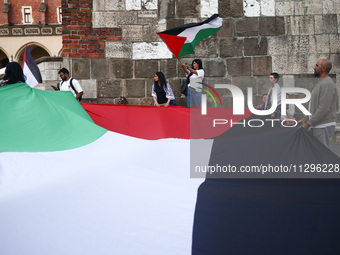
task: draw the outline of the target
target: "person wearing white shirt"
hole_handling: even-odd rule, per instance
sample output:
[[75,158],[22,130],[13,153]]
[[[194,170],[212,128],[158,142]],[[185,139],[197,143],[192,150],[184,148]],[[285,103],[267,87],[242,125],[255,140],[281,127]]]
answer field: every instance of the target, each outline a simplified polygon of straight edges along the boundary
[[65,68],[63,68],[59,70],[58,74],[59,74],[62,81],[58,87],[53,86],[51,87],[55,90],[66,91],[71,91],[77,100],[80,101],[83,94],[83,90],[79,83],[76,79],[72,78],[69,75],[69,71]]
[[274,88],[276,91],[277,101],[277,105],[274,111],[271,116],[272,118],[276,117],[280,117],[281,113],[281,91],[280,87],[278,83],[279,78],[279,74],[277,73],[271,73],[269,76],[269,82],[271,85],[270,89],[268,91],[266,101],[264,108],[266,110],[270,109],[272,107],[273,101],[273,94]]
[[202,61],[198,59],[194,59],[192,62],[192,66],[190,68],[187,64],[181,63],[183,70],[186,74],[187,78],[188,89],[187,100],[187,106],[190,107],[201,107],[201,101],[203,82],[204,77],[205,73],[203,68],[202,65]]

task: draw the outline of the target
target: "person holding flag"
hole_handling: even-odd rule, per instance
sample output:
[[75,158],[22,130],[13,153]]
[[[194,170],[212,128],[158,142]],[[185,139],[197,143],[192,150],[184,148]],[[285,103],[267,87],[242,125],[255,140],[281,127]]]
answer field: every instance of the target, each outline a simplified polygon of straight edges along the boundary
[[204,75],[205,73],[202,65],[202,61],[199,59],[194,59],[192,62],[192,66],[190,67],[182,62],[180,63],[187,77],[188,90],[187,99],[187,106],[190,107],[201,107],[201,100],[202,90]]
[[198,23],[192,23],[186,24],[157,33],[167,46],[170,51],[175,55],[187,76],[188,91],[187,100],[187,105],[201,107],[201,98],[204,74],[201,60],[195,59],[192,63],[192,67],[190,67],[179,60],[179,57],[188,54],[194,54],[194,48],[199,42],[213,34],[218,32],[222,26],[223,22],[222,18],[219,17],[219,14],[213,14],[210,18]]

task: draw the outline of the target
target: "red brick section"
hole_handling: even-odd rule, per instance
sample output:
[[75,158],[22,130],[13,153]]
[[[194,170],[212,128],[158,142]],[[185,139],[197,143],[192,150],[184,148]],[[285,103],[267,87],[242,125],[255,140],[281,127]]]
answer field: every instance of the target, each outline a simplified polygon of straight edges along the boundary
[[8,14],[2,12],[4,9],[4,1],[2,0],[0,2],[0,25],[6,24],[10,23],[16,25],[22,25],[23,23],[22,6],[32,6],[32,11],[33,25],[40,24],[38,23],[58,24],[57,9],[59,7],[61,7],[61,0],[45,0],[47,7],[46,12],[40,12],[41,4],[41,0],[32,0],[28,1],[16,0],[9,0],[6,2],[10,3],[10,8]]
[[8,18],[8,13],[3,13],[4,7],[5,7],[4,2],[5,1],[1,1],[0,4],[0,13],[1,11],[0,18],[0,25],[4,25],[5,24],[7,25],[9,23]]
[[92,0],[62,0],[62,5],[63,19],[62,23],[63,27],[63,57],[76,58],[105,58],[105,41],[120,41],[122,33],[121,28],[92,28]]
[[60,7],[61,7],[61,0],[45,0],[45,2],[47,5],[47,7],[45,15],[46,19],[46,23],[51,24],[58,24],[58,13],[57,8]]
[[25,1],[26,3],[25,5],[22,0],[12,0],[7,2],[11,3],[11,4],[8,15],[9,19],[9,23],[16,24],[23,24],[22,6],[31,6],[32,8],[32,14],[33,24],[38,24],[40,20],[41,23],[41,14],[40,9],[41,5],[41,1],[37,0],[35,0],[29,1],[29,3]]

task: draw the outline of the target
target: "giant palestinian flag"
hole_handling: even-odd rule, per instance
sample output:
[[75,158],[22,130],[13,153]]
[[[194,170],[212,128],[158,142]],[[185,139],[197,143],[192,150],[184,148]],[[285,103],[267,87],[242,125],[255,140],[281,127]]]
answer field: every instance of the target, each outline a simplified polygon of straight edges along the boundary
[[239,123],[251,121],[255,118],[248,113],[235,118],[229,109],[208,108],[208,116],[196,120],[190,116],[196,125],[204,124],[192,134],[188,117],[194,113],[185,107],[158,108],[151,106],[79,104],[71,92],[53,91],[41,91],[22,83],[0,87],[0,209],[0,254],[128,254],[148,254],[152,255],[195,254],[340,254],[338,230],[340,226],[340,178],[312,178],[231,178],[225,173],[210,173],[204,178],[190,178],[192,142],[212,141],[206,165],[232,165],[238,167],[246,165],[305,164],[333,165],[335,172],[340,159],[312,137],[304,130],[296,128],[272,127],[267,123],[261,128],[252,129],[239,125],[221,128],[217,131],[207,131],[211,119],[222,114],[227,118],[234,118]]
[[[208,174],[203,184],[199,187],[195,213],[193,235],[193,255],[219,254],[274,254],[278,255],[297,254],[317,255],[322,254],[340,254],[339,235],[340,220],[338,216],[340,212],[340,158],[313,137],[305,130],[301,128],[283,127],[278,123],[273,127],[271,123],[264,121],[265,125],[260,128],[240,125],[236,125],[228,131],[214,139],[209,162],[209,166],[232,166],[239,171],[246,168],[249,172],[242,177],[238,172],[213,172]],[[265,118],[250,116],[243,121],[254,125]],[[257,170],[263,170],[256,175]]]
[[[0,254],[170,254],[190,254],[191,246],[194,210],[196,201],[197,189],[203,179],[189,179],[189,140],[177,139],[146,140],[109,131],[95,124],[70,92],[44,91],[32,88],[23,83],[0,87],[0,114],[1,118],[0,135]],[[121,117],[115,122],[126,122]],[[144,114],[142,107],[138,115]],[[152,133],[159,134],[154,128]],[[132,118],[130,124],[135,125]]]
[[203,22],[197,23],[192,23],[186,24],[182,26],[174,28],[158,33],[157,33],[166,44],[170,51],[177,57],[179,57],[188,54],[194,54],[194,49],[197,44],[202,40],[219,31],[222,26],[222,18],[220,18],[218,14],[215,14]]

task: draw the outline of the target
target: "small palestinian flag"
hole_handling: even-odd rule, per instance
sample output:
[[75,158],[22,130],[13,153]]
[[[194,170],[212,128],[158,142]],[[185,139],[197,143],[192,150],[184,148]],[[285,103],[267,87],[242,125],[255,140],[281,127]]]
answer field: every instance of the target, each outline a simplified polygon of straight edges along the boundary
[[26,44],[25,50],[23,64],[22,66],[24,75],[26,76],[26,82],[29,86],[33,87],[40,83],[42,83],[42,79],[40,71],[31,54]]
[[204,39],[215,33],[219,31],[222,26],[222,18],[219,17],[219,14],[215,14],[203,22],[197,23],[192,23],[186,24],[182,26],[174,28],[158,33],[157,33],[166,44],[171,52],[177,57],[179,57],[188,54],[195,54],[194,49],[197,44]]

